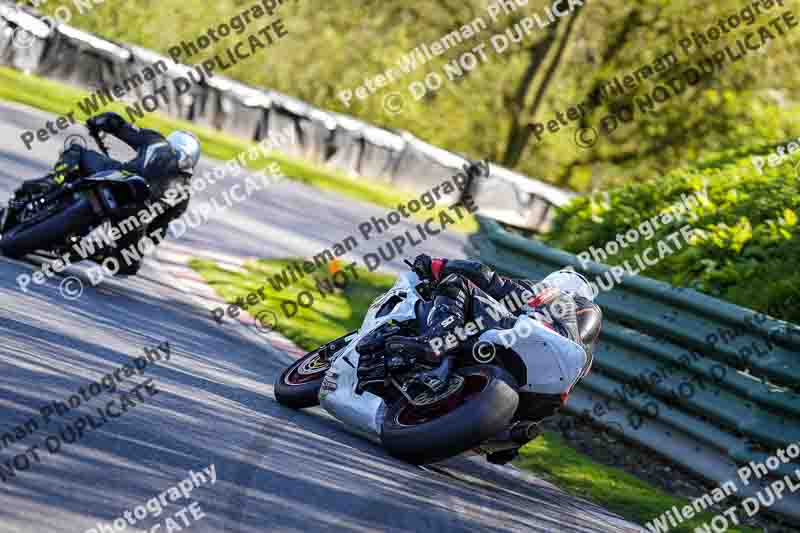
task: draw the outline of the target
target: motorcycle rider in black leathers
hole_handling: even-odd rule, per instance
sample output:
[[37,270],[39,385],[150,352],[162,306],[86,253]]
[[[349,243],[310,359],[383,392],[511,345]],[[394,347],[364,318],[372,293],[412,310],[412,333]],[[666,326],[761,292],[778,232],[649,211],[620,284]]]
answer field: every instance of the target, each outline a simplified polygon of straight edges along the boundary
[[[497,313],[486,313],[486,307],[491,301],[502,302],[515,317],[525,313],[582,347],[586,354],[586,364],[580,378],[588,374],[592,363],[592,352],[601,328],[602,312],[592,300],[593,296],[588,281],[574,271],[564,270],[553,273],[539,282],[506,278],[477,261],[435,259],[423,254],[415,259],[413,266],[418,275],[434,284],[432,292],[432,304],[427,312],[426,328],[419,337],[393,337],[387,340],[386,346],[390,353],[411,354],[434,366],[450,355],[471,353],[476,337],[436,351],[431,343],[432,339],[442,339],[480,316],[487,328],[507,329],[513,327],[516,318],[509,316],[495,320]],[[520,392],[520,402],[513,424],[527,424],[525,439],[534,438],[538,435],[538,422],[554,414],[566,401],[567,394],[539,394],[532,392]],[[494,453],[487,456],[490,462],[504,463],[516,457],[518,448]],[[434,390],[443,388],[447,383],[429,374],[426,381]],[[513,302],[522,302],[524,305],[514,307]]]
[[[25,182],[15,194],[19,197],[24,195],[42,193],[69,181],[103,171],[115,170],[126,171],[144,178],[151,188],[151,203],[161,202],[164,211],[148,224],[144,224],[126,234],[115,244],[117,248],[104,250],[92,259],[99,261],[108,256],[116,256],[120,265],[119,275],[133,275],[139,270],[141,261],[125,261],[119,256],[122,250],[138,243],[141,238],[159,229],[166,230],[169,223],[185,211],[189,204],[188,185],[200,155],[200,143],[194,134],[184,131],[176,131],[165,137],[155,130],[141,129],[126,122],[118,113],[108,112],[91,118],[86,122],[90,132],[110,134],[119,139],[136,151],[136,156],[128,162],[119,162],[99,152],[74,144],[65,150],[56,164],[54,172],[45,177]],[[186,199],[174,205],[168,205],[163,198],[165,191],[180,184],[186,186]]]

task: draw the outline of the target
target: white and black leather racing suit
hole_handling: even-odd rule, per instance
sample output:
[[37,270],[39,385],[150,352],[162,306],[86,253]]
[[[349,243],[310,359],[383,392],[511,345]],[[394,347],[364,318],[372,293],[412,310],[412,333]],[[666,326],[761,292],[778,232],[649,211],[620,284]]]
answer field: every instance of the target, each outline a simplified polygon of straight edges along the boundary
[[[414,261],[415,270],[434,284],[432,299],[426,310],[425,328],[418,337],[393,337],[387,341],[387,347],[394,353],[401,352],[412,353],[435,365],[447,356],[469,357],[478,336],[437,351],[432,348],[431,339],[443,338],[470,322],[482,324],[483,329],[510,330],[519,316],[526,314],[583,348],[587,361],[567,391],[557,393],[550,392],[520,391],[519,406],[514,418],[516,422],[529,421],[535,424],[554,414],[566,401],[569,389],[591,369],[593,350],[601,329],[602,311],[591,299],[592,295],[582,290],[571,291],[569,276],[578,274],[560,271],[538,282],[501,276],[485,265],[476,261],[436,259],[421,254]],[[525,371],[515,357],[504,359],[502,349],[497,357],[522,386],[525,382]],[[503,316],[489,310],[487,306],[496,306],[499,301],[511,313]],[[514,450],[495,458],[495,462],[505,462],[517,454]]]

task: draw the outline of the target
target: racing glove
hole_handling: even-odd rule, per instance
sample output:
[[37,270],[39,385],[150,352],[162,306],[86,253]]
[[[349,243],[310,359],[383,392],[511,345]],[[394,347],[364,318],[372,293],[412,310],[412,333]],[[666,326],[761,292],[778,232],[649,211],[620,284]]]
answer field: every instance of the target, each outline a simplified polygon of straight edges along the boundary
[[90,131],[95,133],[102,132],[112,133],[122,127],[126,122],[119,114],[112,112],[106,112],[88,119],[86,124]]
[[413,263],[413,267],[415,271],[421,279],[430,281],[432,283],[437,283],[439,280],[441,272],[447,261],[446,259],[436,258],[432,258],[426,254],[420,254],[415,259]]

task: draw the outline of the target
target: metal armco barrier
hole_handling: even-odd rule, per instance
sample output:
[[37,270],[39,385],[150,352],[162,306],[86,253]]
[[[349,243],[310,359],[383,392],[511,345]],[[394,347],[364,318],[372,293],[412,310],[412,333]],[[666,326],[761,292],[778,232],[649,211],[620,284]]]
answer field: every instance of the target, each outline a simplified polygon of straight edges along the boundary
[[[761,462],[789,444],[800,441],[800,327],[697,293],[643,277],[626,275],[616,287],[597,296],[605,317],[592,372],[577,386],[566,406],[568,412],[587,416],[620,436],[647,447],[718,485],[732,479],[741,490],[735,496],[742,498],[752,495],[786,474],[795,478],[800,461],[785,464],[758,482],[744,487],[735,470],[751,461]],[[591,262],[584,269],[576,256],[507,231],[496,221],[479,217],[481,232],[471,237],[470,254],[507,275],[539,280],[551,271],[570,266],[592,279],[609,271],[609,267]],[[800,490],[777,501],[769,510],[800,525]]]
[[[58,25],[52,30],[34,11],[0,0],[0,63],[21,70],[93,90],[118,83],[161,59],[169,66],[169,70],[157,78],[136,87],[130,97],[138,99],[163,86],[167,87],[169,103],[160,112],[259,142],[270,133],[284,131],[287,126],[295,128],[297,145],[281,148],[290,155],[329,166],[352,176],[359,176],[415,192],[422,192],[448,179],[461,169],[466,160],[462,157],[422,142],[406,132],[394,133],[339,114],[323,111],[294,98],[276,92],[250,87],[221,76],[214,76],[195,86],[186,94],[177,95],[171,81],[186,74],[187,67],[176,64],[169,58],[139,47],[111,42],[65,25]],[[554,207],[565,203],[573,194],[493,165],[491,176],[473,183],[471,194],[482,213],[510,224],[535,231],[545,231],[553,218]],[[12,44],[13,33],[19,26],[36,36],[30,46],[20,47]],[[454,204],[459,198],[457,194],[446,200]]]

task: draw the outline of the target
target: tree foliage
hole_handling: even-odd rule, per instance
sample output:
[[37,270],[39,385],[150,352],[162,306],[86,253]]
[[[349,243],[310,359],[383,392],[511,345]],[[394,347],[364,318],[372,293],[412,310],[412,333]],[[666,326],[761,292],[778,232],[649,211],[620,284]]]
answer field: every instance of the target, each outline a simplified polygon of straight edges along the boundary
[[[388,128],[404,129],[431,143],[466,155],[510,163],[523,173],[581,191],[600,189],[617,183],[653,179],[677,164],[703,158],[704,151],[772,142],[800,133],[800,125],[785,118],[784,109],[798,98],[800,71],[795,60],[800,42],[800,29],[794,28],[770,42],[770,46],[724,67],[698,84],[610,133],[586,150],[575,145],[577,127],[599,127],[601,119],[612,110],[645,95],[689,65],[723,47],[723,38],[687,55],[679,45],[681,38],[709,29],[723,17],[739,12],[747,3],[730,0],[715,1],[683,0],[593,1],[544,29],[537,26],[520,42],[499,54],[491,46],[490,36],[511,30],[527,16],[537,15],[542,21],[552,1],[531,1],[513,13],[502,13],[494,19],[487,13],[488,0],[423,0],[412,3],[396,0],[300,0],[280,7],[289,35],[267,51],[224,72],[230,77],[298,97],[322,108],[343,112]],[[112,39],[139,44],[166,53],[170,47],[192,39],[254,3],[237,0],[142,0],[135,2],[105,2],[80,16],[74,8],[71,24]],[[525,128],[585,100],[597,86],[643,67],[673,50],[681,63],[662,76],[644,81],[636,92],[604,103],[581,121],[524,142]],[[488,24],[481,32],[361,100],[355,97],[347,106],[337,95],[385,72],[421,43],[431,43],[479,17]],[[754,24],[724,35],[724,43],[732,42],[789,10],[800,20],[800,0],[782,0],[783,7],[776,5],[762,13]],[[487,60],[449,82],[442,67],[484,42]],[[446,80],[442,87],[417,100],[408,87],[435,72]],[[242,37],[231,35],[191,59],[196,62],[223,51]],[[384,106],[390,93],[402,95],[402,112],[393,111]],[[49,0],[41,9],[52,12],[59,4]],[[264,24],[250,25],[245,36]],[[520,92],[529,77],[529,90]]]
[[[788,27],[791,20],[800,21],[800,0],[592,0],[531,0],[515,11],[491,17],[488,9],[496,0],[299,0],[285,4],[280,11],[289,35],[264,52],[224,72],[229,77],[289,94],[322,108],[349,114],[380,126],[408,130],[425,141],[476,158],[508,163],[521,173],[590,194],[563,209],[551,242],[576,252],[601,243],[667,205],[681,193],[705,186],[710,194],[699,223],[705,235],[646,274],[799,321],[796,304],[777,311],[774,303],[800,297],[800,279],[793,263],[800,253],[796,213],[800,203],[797,176],[773,168],[761,176],[749,162],[747,154],[768,152],[776,143],[800,136],[800,70],[797,59],[800,48],[800,25]],[[110,39],[139,44],[166,54],[171,47],[193,39],[256,2],[241,0],[140,0],[136,2],[104,2],[69,23]],[[536,136],[536,123],[549,123],[617,79],[621,81],[649,65],[655,71],[621,95],[596,100],[580,118]],[[475,34],[404,75],[397,63],[422,43],[429,45],[479,19],[486,24]],[[710,73],[677,92],[669,82],[746,39],[754,33],[760,46],[736,61],[712,62]],[[544,20],[553,1],[559,6],[585,4],[571,14],[545,27],[536,26],[500,54],[492,45],[492,36],[517,32],[528,16]],[[486,58],[449,81],[444,68],[483,43]],[[265,24],[259,23],[240,36],[231,35],[191,59],[195,63],[221,52]],[[392,68],[401,75],[384,86],[368,91],[365,83]],[[446,82],[418,98],[411,89],[435,74]],[[341,93],[361,86],[369,96],[344,103]],[[740,19],[740,27],[724,32],[718,24],[736,14]],[[661,90],[669,96],[650,106],[640,104]],[[668,69],[654,68],[672,52],[677,62]],[[50,0],[41,8],[52,13],[60,3]],[[599,132],[595,143],[582,142],[590,131]],[[607,197],[607,207],[600,208],[596,198]],[[741,22],[748,9],[754,23]],[[705,35],[709,42],[701,46],[697,36]]]

